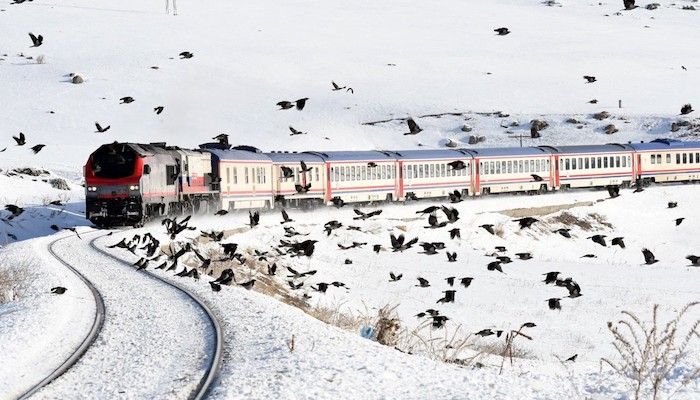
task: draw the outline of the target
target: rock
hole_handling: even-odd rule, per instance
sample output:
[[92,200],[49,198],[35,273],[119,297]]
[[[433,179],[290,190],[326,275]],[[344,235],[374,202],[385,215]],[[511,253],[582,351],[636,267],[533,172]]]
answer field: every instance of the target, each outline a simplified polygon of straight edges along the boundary
[[619,131],[615,126],[614,124],[608,124],[604,129],[607,135],[613,134]]
[[486,137],[484,136],[478,136],[478,139],[477,139],[479,143],[482,143],[486,141]]
[[465,132],[470,132],[474,129],[472,127],[466,124],[464,124],[461,128],[462,131]]
[[672,122],[671,127],[671,132],[677,132],[680,128],[676,122]]
[[602,112],[594,114],[593,117],[594,118],[599,121],[605,119],[609,117],[611,115],[606,111],[602,111]]
[[568,118],[565,122],[573,124],[579,124],[582,123],[578,120],[574,118]]
[[648,10],[654,10],[659,8],[660,6],[660,4],[658,3],[651,3],[649,4],[648,4],[644,7]]
[[83,78],[79,75],[78,76],[77,74],[72,76],[71,81],[74,84],[80,84],[84,82]]
[[470,135],[468,143],[472,145],[478,143],[478,137],[474,135]]
[[65,180],[61,178],[55,178],[50,180],[49,179],[49,184],[54,188],[61,190],[70,190],[70,188]]

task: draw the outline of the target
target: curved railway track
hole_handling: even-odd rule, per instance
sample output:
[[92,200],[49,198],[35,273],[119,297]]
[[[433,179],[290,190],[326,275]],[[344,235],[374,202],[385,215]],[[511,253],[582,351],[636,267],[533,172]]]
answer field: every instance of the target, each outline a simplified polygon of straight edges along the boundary
[[[91,355],[90,349],[96,341],[100,343],[98,347],[108,347],[107,343],[119,342],[121,338],[114,339],[115,332],[119,333],[123,332],[123,325],[125,320],[120,320],[120,314],[130,315],[136,313],[135,321],[143,320],[148,321],[154,319],[149,315],[138,312],[143,310],[143,304],[136,304],[133,309],[123,310],[124,296],[132,297],[125,293],[121,298],[114,297],[115,287],[100,290],[100,279],[114,279],[109,273],[90,277],[100,266],[100,262],[116,262],[128,267],[136,273],[131,263],[113,255],[98,247],[94,242],[107,235],[101,235],[91,239],[88,245],[83,244],[84,248],[99,254],[104,259],[96,261],[87,257],[83,254],[64,254],[68,246],[61,250],[57,243],[64,241],[76,240],[76,236],[71,235],[51,242],[47,247],[50,254],[80,278],[88,287],[94,296],[96,307],[95,318],[89,333],[74,352],[57,368],[49,375],[21,396],[20,400],[34,396],[39,397],[56,397],[51,391],[53,386],[61,386],[62,380],[56,378],[69,376],[81,359],[89,359],[83,369],[92,367],[100,368],[113,359],[129,357],[117,349],[119,353],[107,352],[103,349],[97,350]],[[163,300],[167,305],[178,306],[170,303],[173,298],[191,303],[202,321],[208,331],[207,335],[211,338],[209,343],[200,343],[206,352],[197,356],[193,362],[202,363],[201,368],[194,372],[179,373],[186,376],[172,381],[182,381],[177,389],[162,392],[163,398],[176,398],[199,399],[205,398],[219,373],[222,360],[223,336],[219,321],[208,306],[192,292],[181,286],[162,279],[146,271],[138,271],[147,273],[148,281],[156,281],[160,284],[165,283],[167,288],[160,291],[169,291],[168,298]],[[190,338],[183,338],[176,340],[182,336],[178,333],[171,335],[171,340],[164,339],[168,342],[175,342],[171,347],[176,351],[190,345]],[[77,267],[78,263],[70,257],[78,257],[82,261],[90,260],[90,267]],[[144,368],[143,359],[136,358],[132,369],[137,370]],[[123,341],[128,344],[141,343],[143,335]],[[126,382],[118,387],[140,386],[138,382]],[[121,287],[117,287],[116,291],[128,292],[129,288],[126,284]],[[154,382],[143,382],[143,387],[156,386]],[[80,373],[76,372],[77,377],[72,377],[74,390],[75,380],[80,381]],[[182,356],[189,356],[194,352],[184,350]],[[163,349],[159,348],[153,350],[154,354],[163,353]],[[121,390],[112,394],[116,396],[127,392]],[[167,311],[160,311],[161,316],[171,314]],[[102,375],[97,371],[91,371],[97,376]],[[169,323],[175,327],[179,321]],[[114,324],[116,320],[116,327],[110,327],[110,323]],[[146,283],[147,288],[153,287],[150,283]],[[149,349],[143,349],[143,353],[147,353]],[[87,268],[97,266],[91,271]],[[150,336],[160,336],[160,334],[151,334]],[[49,390],[47,395],[42,389]],[[110,273],[119,275],[118,271]],[[133,374],[138,378],[140,373]],[[170,316],[171,320],[178,317]],[[71,387],[71,382],[66,384]],[[179,358],[176,364],[180,364]],[[55,389],[61,392],[61,388]],[[166,347],[165,352],[170,350]],[[100,391],[103,395],[107,393]]]

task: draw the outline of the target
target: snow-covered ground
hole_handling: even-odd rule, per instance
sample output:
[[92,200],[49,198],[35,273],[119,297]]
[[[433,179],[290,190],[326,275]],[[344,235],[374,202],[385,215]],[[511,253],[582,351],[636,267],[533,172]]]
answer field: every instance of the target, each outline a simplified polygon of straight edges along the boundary
[[[0,119],[2,126],[0,161],[0,206],[14,203],[27,211],[11,220],[0,210],[0,270],[29,265],[31,277],[19,300],[0,305],[0,398],[22,387],[75,346],[77,333],[88,329],[89,294],[44,248],[59,228],[90,225],[83,217],[82,164],[98,145],[113,141],[155,142],[192,147],[226,131],[233,142],[273,150],[380,149],[439,148],[449,138],[467,145],[470,134],[487,137],[479,146],[518,146],[522,134],[525,145],[624,142],[666,137],[696,138],[698,119],[677,114],[684,103],[700,106],[700,54],[691,48],[700,31],[695,1],[661,1],[659,9],[622,11],[622,2],[559,1],[551,7],[538,0],[354,2],[295,1],[291,2],[179,1],[177,16],[164,14],[164,2],[68,0],[56,3],[37,0],[16,5],[0,0]],[[318,270],[292,293],[309,304],[371,321],[382,306],[394,307],[403,335],[399,347],[417,354],[409,355],[324,323],[272,297],[234,286],[212,293],[206,277],[198,281],[160,274],[194,289],[222,319],[226,336],[224,367],[212,398],[631,398],[631,391],[622,378],[599,364],[602,357],[616,357],[607,325],[628,310],[649,321],[652,304],[659,304],[663,324],[689,302],[700,300],[700,268],[690,266],[684,256],[697,253],[699,188],[694,185],[657,186],[609,200],[605,191],[577,191],[540,196],[497,196],[453,205],[460,213],[460,239],[450,239],[446,229],[426,230],[427,218],[416,213],[434,202],[383,206],[382,215],[357,222],[351,209],[288,210],[296,230],[319,242],[312,258],[279,258],[277,276],[267,277],[265,261],[237,275],[238,282],[252,278],[286,284],[289,266],[298,271]],[[277,210],[261,216],[261,226],[247,230],[247,213],[193,217],[191,224],[199,229],[179,236],[183,242],[211,229],[237,232],[223,241],[239,243],[239,252],[269,251],[285,237]],[[682,364],[665,384],[663,397],[690,399],[700,397],[700,381],[694,379],[681,392],[672,392],[700,361],[699,340],[693,341]],[[474,335],[483,329],[516,331],[525,321],[537,324],[514,342],[520,356],[499,375],[500,357],[488,354],[503,344],[503,337]],[[390,252],[389,234],[447,244],[437,255],[420,254],[418,246],[401,253]],[[497,245],[507,247],[499,256],[531,251],[534,259],[501,265],[504,273],[486,270]],[[543,284],[544,272],[556,271],[580,284],[582,297],[568,298],[566,288]],[[83,369],[47,396],[75,397],[73,382],[95,383],[91,373]],[[416,314],[434,307],[450,319],[437,330]],[[445,353],[464,359],[475,356],[482,367],[452,365],[435,360]],[[541,220],[523,231],[513,220],[519,208]],[[278,110],[277,101],[309,97],[305,110]],[[406,116],[413,116],[424,131],[414,137],[403,136]],[[549,122],[540,139],[529,139],[531,119]],[[51,172],[37,177],[6,172],[21,167],[43,168]],[[164,228],[157,222],[142,229],[167,242]],[[467,340],[464,350],[443,349],[453,336]],[[326,237],[323,223],[338,219],[345,226]],[[310,287],[336,281],[346,284],[321,294]],[[649,248],[660,262],[645,266],[641,248]],[[118,232],[100,242],[104,247],[135,232]],[[33,49],[27,32],[44,35],[44,44]],[[446,290],[456,290],[454,303],[437,304]],[[16,377],[20,365],[37,365],[33,374]],[[65,178],[69,191],[51,187],[52,178]],[[49,287],[68,286],[70,295],[51,295]],[[587,237],[605,234],[609,244],[603,248]],[[354,92],[332,91],[331,81],[352,87]],[[546,299],[561,298],[561,310],[549,310]],[[613,237],[624,237],[626,249],[609,245]],[[570,240],[552,231],[564,227],[572,228]],[[86,82],[71,85],[69,73],[79,73]],[[606,110],[612,117],[598,122],[591,114]],[[607,136],[602,129],[611,122],[621,131]],[[340,250],[354,241],[368,243],[359,249]],[[499,235],[486,233],[481,224],[494,224]],[[309,134],[289,137],[288,125]],[[458,252],[457,262],[448,263],[445,251]],[[461,277],[474,277],[468,289],[458,284]],[[14,145],[20,131],[26,135],[27,145]],[[501,37],[492,30],[504,26],[513,32]],[[27,148],[39,143],[47,146],[35,155]],[[428,280],[431,287],[416,287],[418,276]],[[95,134],[94,121],[111,129]],[[389,283],[389,273],[404,274],[401,280]],[[115,255],[136,260],[130,253],[113,249]],[[671,123],[691,122],[672,133]],[[123,96],[135,97],[132,104],[118,104]],[[692,309],[687,322],[698,320],[698,310]],[[192,59],[179,59],[182,51],[194,52]],[[582,75],[596,76],[597,82],[587,84]],[[104,399],[129,394],[104,393]],[[454,288],[444,280],[456,276]],[[201,244],[202,252],[217,246]],[[375,255],[373,244],[385,248]],[[576,362],[563,361],[577,353]],[[344,230],[353,224],[362,231]]]

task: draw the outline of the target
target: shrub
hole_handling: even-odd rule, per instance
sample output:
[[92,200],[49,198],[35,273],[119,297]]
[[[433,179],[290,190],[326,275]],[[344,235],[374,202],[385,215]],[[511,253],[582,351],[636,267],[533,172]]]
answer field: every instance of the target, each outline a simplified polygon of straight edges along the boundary
[[616,323],[608,322],[608,328],[614,337],[613,344],[619,356],[619,360],[615,361],[603,358],[600,365],[606,364],[627,380],[634,393],[633,399],[639,399],[648,395],[656,399],[665,383],[670,380],[682,370],[684,375],[674,392],[681,388],[689,382],[700,377],[700,365],[681,365],[686,359],[686,350],[691,342],[699,337],[700,318],[694,321],[684,336],[680,331],[679,324],[685,315],[700,302],[694,302],[686,305],[683,309],[679,311],[675,318],[664,325],[659,321],[658,314],[659,304],[653,306],[651,323],[644,322],[631,312],[626,311],[622,312],[625,318]]
[[5,304],[17,300],[29,286],[32,281],[31,265],[28,261],[16,262],[12,262],[3,257],[0,260],[0,304]]

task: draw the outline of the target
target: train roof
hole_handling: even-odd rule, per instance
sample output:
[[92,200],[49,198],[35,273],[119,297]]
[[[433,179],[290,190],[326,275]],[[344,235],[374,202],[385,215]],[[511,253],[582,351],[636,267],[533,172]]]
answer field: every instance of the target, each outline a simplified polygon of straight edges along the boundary
[[549,155],[550,151],[540,147],[503,147],[499,148],[476,148],[464,149],[475,156],[473,157],[487,157],[510,156],[526,156]]
[[392,160],[396,158],[395,153],[391,151],[322,151],[324,152],[316,151],[306,152],[306,153],[317,155],[324,160],[339,162],[337,161],[381,161]]
[[297,163],[301,161],[308,162],[319,162],[323,163],[324,161],[323,157],[316,153],[312,152],[273,152],[269,153],[263,153],[271,159],[273,163]]
[[632,151],[633,149],[630,145],[624,144],[619,144],[611,143],[613,144],[595,145],[575,145],[553,146],[540,146],[540,148],[546,149],[556,154],[576,154],[599,153],[606,153],[617,152]]
[[700,142],[696,141],[682,141],[674,139],[657,139],[646,143],[630,143],[629,146],[636,150],[640,151],[653,150],[679,150],[696,149],[700,149]]
[[171,155],[168,151],[172,148],[167,148],[164,143],[157,143],[145,144],[139,143],[121,142],[123,143],[116,142],[101,145],[100,149],[105,148],[117,148],[120,146],[125,146],[130,148],[136,152],[138,156],[144,157],[153,156],[159,154]]
[[472,155],[467,150],[459,149],[428,149],[422,150],[405,150],[395,151],[396,158],[401,159],[447,159],[452,160],[462,158],[472,158]]
[[203,150],[212,154],[212,155],[220,160],[232,160],[255,161],[271,162],[271,158],[266,155],[267,154],[244,150],[230,149],[208,148],[201,148]]

